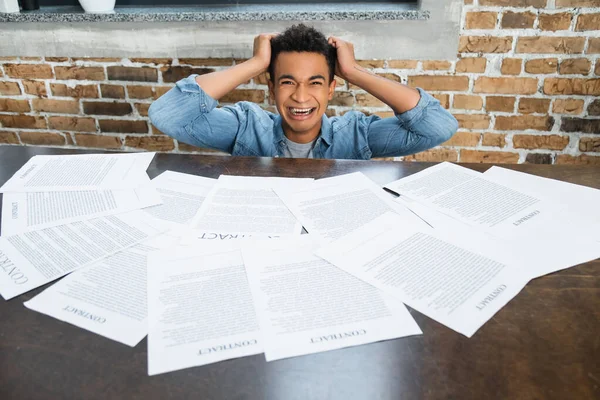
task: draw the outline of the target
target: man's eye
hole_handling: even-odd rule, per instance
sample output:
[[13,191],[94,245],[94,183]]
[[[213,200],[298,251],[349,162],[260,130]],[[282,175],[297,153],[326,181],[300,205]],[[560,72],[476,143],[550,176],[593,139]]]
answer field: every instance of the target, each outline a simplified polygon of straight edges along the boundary
[[310,84],[314,85],[322,85],[322,82],[318,81],[315,81]]
[[284,85],[289,84],[293,84],[293,82],[291,81],[282,81],[281,84]]

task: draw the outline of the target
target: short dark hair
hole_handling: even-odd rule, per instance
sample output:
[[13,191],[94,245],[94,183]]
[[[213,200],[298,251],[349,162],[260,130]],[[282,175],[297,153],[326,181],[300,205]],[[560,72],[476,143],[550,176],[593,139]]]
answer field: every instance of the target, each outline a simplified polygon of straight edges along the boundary
[[329,82],[333,82],[336,64],[337,52],[335,47],[329,44],[326,37],[320,32],[314,28],[299,23],[288,28],[281,34],[271,39],[271,59],[268,70],[272,82],[275,78],[274,73],[275,61],[280,52],[309,52],[322,54],[326,59],[329,69]]

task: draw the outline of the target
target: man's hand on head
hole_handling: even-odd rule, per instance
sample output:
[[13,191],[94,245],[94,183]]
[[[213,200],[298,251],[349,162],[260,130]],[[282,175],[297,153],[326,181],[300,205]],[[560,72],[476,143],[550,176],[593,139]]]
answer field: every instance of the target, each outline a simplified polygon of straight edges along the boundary
[[337,51],[337,61],[335,74],[346,80],[356,71],[357,63],[355,59],[353,44],[336,37],[332,36],[328,38],[328,43],[335,47]]
[[271,57],[271,39],[280,33],[264,33],[259,35],[254,38],[253,51],[253,57],[263,68],[263,72],[267,70],[270,63]]

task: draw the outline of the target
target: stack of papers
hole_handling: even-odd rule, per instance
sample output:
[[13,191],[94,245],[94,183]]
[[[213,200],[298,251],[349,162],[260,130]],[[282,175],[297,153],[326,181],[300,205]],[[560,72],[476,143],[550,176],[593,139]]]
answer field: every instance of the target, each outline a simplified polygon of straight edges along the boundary
[[154,154],[35,156],[0,189],[3,194],[0,267],[0,294],[7,300],[66,275],[68,275],[25,303],[26,307],[133,347],[148,335],[148,375],[152,375],[262,353],[268,361],[422,334],[407,306],[470,338],[533,279],[600,257],[600,217],[584,213],[600,202],[600,191],[495,167],[483,174],[446,162],[386,185],[386,191],[361,173],[318,179],[223,176],[215,179],[167,171],[150,181],[145,171]]

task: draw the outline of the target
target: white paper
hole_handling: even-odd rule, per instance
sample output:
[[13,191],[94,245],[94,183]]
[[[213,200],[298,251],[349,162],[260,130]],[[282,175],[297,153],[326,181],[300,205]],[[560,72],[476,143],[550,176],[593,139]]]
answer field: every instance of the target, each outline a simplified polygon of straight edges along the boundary
[[0,193],[15,192],[76,191],[86,190],[131,189],[148,183],[150,179],[145,172],[152,160],[155,153],[129,153],[123,154],[44,155],[34,156],[0,188]]
[[259,329],[238,241],[229,241],[193,247],[180,247],[170,250],[151,253],[149,257],[148,292],[148,314],[149,322],[148,345],[148,374],[153,375],[191,367],[204,365],[224,360],[263,353]]
[[11,236],[0,237],[0,294],[7,300],[47,283],[75,270],[136,244],[160,233],[160,229],[153,225],[141,211],[134,211],[129,213],[108,216]]
[[534,192],[537,197],[559,204],[564,207],[563,211],[554,215],[554,225],[562,231],[569,229],[583,240],[593,238],[600,241],[600,197],[600,190],[584,186],[537,176],[504,168],[493,166],[484,173],[485,177],[495,182],[523,192]]
[[313,179],[295,178],[253,177],[221,176],[217,184],[209,194],[192,223],[193,228],[206,233],[225,234],[276,235],[297,235],[301,233],[302,226],[275,193],[273,189],[288,189],[294,187],[304,187],[312,183]]
[[405,224],[394,214],[388,213],[367,224],[344,237],[321,248],[317,254],[335,265],[391,295],[418,311],[464,335],[470,337],[524,287],[529,279],[526,266],[521,264],[499,243],[480,233],[457,229],[454,235]]
[[118,214],[147,207],[155,206],[162,203],[161,198],[156,190],[147,184],[131,190],[74,191],[54,192],[11,192],[3,194],[2,211],[2,227],[0,234],[4,236],[47,228],[104,216]]
[[255,241],[243,246],[243,255],[263,338],[266,360],[270,361],[403,337],[423,333],[403,304],[313,254],[318,244],[307,234],[300,238],[271,241]]
[[276,190],[278,195],[311,235],[318,237],[322,241],[328,241],[339,238],[351,231],[387,212],[396,212],[406,221],[415,224],[425,224],[419,218],[401,205],[395,204],[390,196],[362,173],[359,172],[318,180],[308,187],[291,190]]
[[147,257],[149,252],[174,247],[179,238],[163,234],[117,253],[91,265],[73,272],[24,304],[28,308],[42,313],[132,347],[137,345],[147,334],[148,329],[147,314]]
[[165,227],[173,229],[177,229],[189,225],[194,217],[198,212],[206,197],[218,180],[214,179],[170,171],[165,171],[151,181],[151,185],[159,192],[163,204],[154,207],[146,208],[143,211],[162,222]]
[[414,200],[445,214],[472,227],[504,239],[527,238],[538,241],[542,237],[550,239],[555,237],[552,227],[554,218],[564,207],[557,203],[543,200],[532,193],[522,192],[487,179],[484,175],[450,163],[443,163],[386,185],[388,189]]

